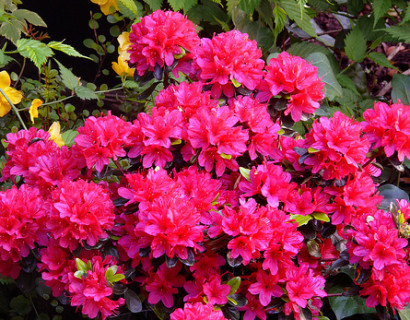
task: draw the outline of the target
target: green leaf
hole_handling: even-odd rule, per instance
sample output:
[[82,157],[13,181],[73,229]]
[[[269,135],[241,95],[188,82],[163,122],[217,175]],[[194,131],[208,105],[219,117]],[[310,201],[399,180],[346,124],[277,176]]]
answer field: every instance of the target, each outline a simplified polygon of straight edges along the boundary
[[[373,308],[368,308],[365,303],[366,299],[356,296],[338,296],[334,297],[328,297],[330,305],[337,319],[338,320],[357,314],[372,313],[376,313],[376,310]],[[339,293],[344,291],[342,286],[335,286],[330,289],[328,293]]]
[[298,223],[298,226],[301,226],[306,224],[311,220],[314,218],[310,215],[305,216],[303,215],[291,215],[290,218],[294,220]]
[[401,103],[405,104],[406,105],[410,105],[410,76],[408,76],[400,74],[396,74],[393,76],[392,83],[392,100],[396,103],[400,98]]
[[394,38],[404,42],[409,45],[410,41],[410,24],[403,24],[405,25],[397,26],[393,26],[386,29],[387,32]]
[[45,44],[40,41],[31,39],[19,39],[16,43],[17,49],[22,56],[28,58],[35,64],[39,70],[43,64],[46,63],[48,57],[50,57],[54,54],[52,50]]
[[375,16],[374,23],[374,27],[378,21],[381,17],[385,15],[391,6],[391,0],[373,0],[373,4],[374,18]]
[[398,310],[399,315],[401,320],[410,320],[410,307],[408,304],[404,309],[400,310]]
[[64,142],[66,146],[70,147],[71,146],[74,144],[74,140],[77,135],[79,134],[78,131],[72,130],[67,130],[61,135]]
[[260,6],[261,0],[242,0],[237,7],[249,14],[253,14],[256,8]]
[[0,28],[0,34],[6,38],[14,43],[15,43],[20,39],[21,33],[23,30],[23,26],[21,22],[17,20],[13,19],[14,20],[10,20],[3,22]]
[[390,68],[397,70],[399,70],[395,67],[394,67],[384,54],[376,52],[372,52],[368,54],[367,57],[372,60],[377,64],[385,67]]
[[123,86],[126,88],[135,89],[135,88],[139,88],[139,84],[136,82],[132,80],[127,80],[123,82]]
[[127,17],[133,20],[137,18],[138,16],[138,8],[134,1],[132,0],[117,0],[117,2],[119,9],[120,12]]
[[203,0],[201,5],[198,5],[192,8],[187,14],[189,19],[198,25],[202,21],[206,21],[213,25],[220,26],[225,31],[229,31],[230,27],[228,23],[231,21],[226,12],[217,4],[209,0]]
[[330,220],[327,214],[323,213],[316,212],[311,215],[317,220],[321,221],[330,222]]
[[70,56],[84,58],[92,60],[91,58],[81,54],[71,46],[63,43],[63,41],[52,41],[47,44],[48,47],[62,52]]
[[183,13],[185,13],[197,4],[199,2],[196,0],[168,0],[168,2],[171,7],[174,11],[177,11],[181,9],[185,12]]
[[152,11],[160,10],[162,5],[163,0],[144,0],[145,4],[146,2],[150,7]]
[[129,289],[125,292],[124,296],[128,309],[133,313],[138,313],[142,311],[142,305],[141,301],[138,296],[133,290]]
[[229,292],[228,296],[236,293],[240,286],[241,282],[241,278],[239,277],[233,277],[235,278],[231,278],[227,283],[231,288],[230,292]]
[[87,87],[79,86],[75,88],[75,92],[77,96],[81,99],[86,100],[91,100],[98,99],[98,97],[94,91]]
[[226,4],[227,10],[227,12],[230,14],[232,14],[232,12],[239,4],[241,0],[227,0],[227,6]]
[[89,270],[91,270],[91,267],[90,269],[88,263],[86,264],[85,262],[78,258],[77,258],[75,259],[76,263],[77,270],[82,272],[85,273]]
[[321,80],[325,83],[325,95],[329,100],[333,101],[337,97],[342,96],[342,88],[336,78],[333,72],[328,59],[323,53],[319,52],[314,52],[306,57],[306,60],[310,61],[314,65],[318,68],[318,75]]
[[352,79],[346,75],[340,73],[336,75],[336,78],[341,85],[346,88],[354,92],[355,94],[360,95]]
[[277,5],[276,4],[273,10],[274,20],[275,25],[274,32],[276,38],[279,34],[281,32],[284,30],[285,24],[287,19],[286,18],[286,13],[283,8]]
[[14,60],[13,58],[7,55],[1,50],[0,51],[0,68],[2,68],[7,65],[7,64],[13,60]]
[[352,60],[359,63],[363,61],[366,55],[367,46],[366,41],[363,34],[360,29],[356,27],[346,36],[345,41],[345,51],[348,57]]
[[24,9],[18,9],[14,11],[13,14],[17,19],[21,20],[23,19],[29,22],[30,24],[41,27],[47,27],[47,26],[43,19],[36,13],[32,11]]
[[282,0],[281,3],[282,7],[284,8],[290,19],[294,20],[300,28],[308,34],[313,37],[317,37],[317,35],[312,24],[310,20],[310,16],[309,16],[306,11],[306,7],[301,13],[301,8],[296,1],[292,0]]
[[59,61],[55,60],[57,63],[58,64],[62,80],[63,83],[68,89],[73,90],[77,87],[79,86],[79,78],[74,75],[70,70],[62,65]]
[[402,19],[402,23],[406,23],[406,22],[410,21],[410,2],[408,2],[405,15]]
[[250,181],[250,169],[245,168],[243,167],[239,167],[239,171],[242,176],[248,181]]

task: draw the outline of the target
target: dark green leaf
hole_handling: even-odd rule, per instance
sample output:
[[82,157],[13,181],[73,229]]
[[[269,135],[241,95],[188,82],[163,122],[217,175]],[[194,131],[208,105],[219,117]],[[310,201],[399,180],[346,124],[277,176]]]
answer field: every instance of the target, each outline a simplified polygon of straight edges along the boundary
[[[337,297],[329,297],[329,301],[333,311],[337,319],[338,320],[357,314],[370,313],[374,313],[376,312],[374,308],[368,308],[365,303],[366,299],[365,298],[355,297],[335,296]],[[328,293],[339,293],[343,292],[344,288],[339,286],[335,286],[330,289]]]
[[241,0],[237,7],[249,14],[253,14],[253,13],[257,7],[259,7],[261,0]]
[[377,64],[385,67],[390,68],[397,70],[399,70],[395,67],[394,67],[384,54],[376,52],[370,52],[367,57],[372,60]]
[[325,83],[325,93],[326,97],[330,100],[334,100],[336,97],[340,97],[342,94],[342,88],[339,83],[336,79],[326,55],[320,52],[315,52],[310,54],[305,58],[318,68],[318,75],[321,80]]
[[408,2],[406,10],[405,15],[402,20],[402,23],[406,23],[406,22],[410,21],[410,2]]
[[25,297],[22,295],[18,295],[18,296],[13,298],[10,302],[10,306],[13,310],[15,312],[20,315],[26,315],[30,313],[31,309],[31,305],[30,300]]
[[232,14],[232,12],[239,4],[241,0],[227,0],[227,10],[229,14]]
[[308,34],[313,37],[317,36],[313,26],[310,20],[311,19],[309,15],[307,13],[305,8],[301,13],[301,8],[296,1],[292,0],[282,0],[281,3],[282,7],[284,8],[290,19],[294,20],[299,27]]
[[21,22],[15,19],[11,20],[9,20],[2,23],[0,29],[0,34],[6,38],[14,43],[15,43],[20,39],[21,33],[23,30],[23,26]]
[[363,61],[365,57],[367,48],[366,40],[361,30],[356,27],[346,36],[345,41],[345,51],[348,57],[352,60],[359,63]]
[[133,313],[137,313],[142,311],[142,304],[140,299],[136,293],[133,290],[129,289],[125,292],[125,294],[124,295],[127,307]]
[[217,4],[209,0],[204,0],[201,5],[198,5],[192,8],[187,14],[189,19],[198,25],[202,21],[206,21],[213,25],[220,26],[226,31],[231,30],[228,24],[230,20],[226,12]]
[[358,92],[356,87],[352,79],[346,75],[340,73],[336,75],[336,78],[341,85],[346,88],[354,92],[355,94],[360,95],[360,93]]
[[410,41],[410,24],[403,24],[405,25],[397,26],[393,26],[386,29],[387,32],[394,38],[400,41],[402,41],[409,45]]
[[399,200],[404,199],[409,202],[409,195],[403,190],[392,184],[385,184],[378,188],[378,190],[381,196],[383,196],[383,200],[380,204],[380,208],[384,210],[389,210],[390,208],[390,204],[391,202],[395,203],[397,198]]
[[7,64],[13,60],[14,60],[13,58],[5,54],[4,53],[4,52],[0,50],[0,68],[2,68],[7,65]]
[[120,12],[127,17],[133,20],[137,18],[139,16],[138,12],[138,8],[136,4],[133,0],[117,0],[117,2],[119,9]]
[[399,74],[395,74],[393,77],[392,84],[392,101],[397,102],[399,98],[401,102],[402,103],[406,105],[410,105],[410,76],[403,75]]
[[161,9],[162,4],[163,0],[144,0],[145,4],[146,2],[150,7],[152,11],[155,11]]
[[335,4],[331,1],[327,0],[308,0],[308,4],[318,11],[325,11],[330,9],[335,8]]
[[88,87],[79,86],[75,88],[75,92],[77,96],[81,99],[85,100],[89,100],[98,99],[98,98],[94,91],[88,88]]
[[376,24],[381,17],[385,15],[391,6],[391,0],[373,0],[374,19],[374,25],[376,25]]
[[58,64],[62,80],[63,83],[68,89],[73,90],[77,87],[79,86],[79,78],[74,75],[71,71],[56,60],[57,64]]
[[360,12],[363,10],[364,4],[362,0],[348,0],[347,3],[347,9],[349,13],[356,16]]
[[185,13],[187,12],[199,2],[196,0],[168,0],[168,2],[171,7],[174,11],[177,11],[182,9],[184,12]]

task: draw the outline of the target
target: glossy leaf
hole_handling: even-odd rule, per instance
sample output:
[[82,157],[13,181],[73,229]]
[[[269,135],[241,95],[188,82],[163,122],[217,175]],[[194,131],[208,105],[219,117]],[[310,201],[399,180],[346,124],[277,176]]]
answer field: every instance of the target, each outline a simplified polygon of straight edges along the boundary
[[397,102],[399,98],[401,102],[402,103],[406,105],[410,105],[410,76],[403,75],[399,74],[395,74],[393,77],[392,84],[392,101]]

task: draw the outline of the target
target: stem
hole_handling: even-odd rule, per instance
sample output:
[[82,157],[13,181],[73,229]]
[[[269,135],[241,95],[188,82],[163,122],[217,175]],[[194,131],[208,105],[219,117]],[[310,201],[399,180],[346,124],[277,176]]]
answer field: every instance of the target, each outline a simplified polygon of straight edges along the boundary
[[27,128],[19,113],[19,111],[10,100],[3,90],[3,89],[0,88],[0,91],[6,99],[7,101],[11,106],[16,114],[24,129],[27,130]]
[[23,59],[23,64],[21,68],[21,70],[16,81],[15,81],[13,86],[15,87],[17,85],[21,78],[25,68],[26,62],[26,58]]
[[342,291],[341,293],[329,293],[328,292],[327,297],[330,297],[343,296],[343,295]]

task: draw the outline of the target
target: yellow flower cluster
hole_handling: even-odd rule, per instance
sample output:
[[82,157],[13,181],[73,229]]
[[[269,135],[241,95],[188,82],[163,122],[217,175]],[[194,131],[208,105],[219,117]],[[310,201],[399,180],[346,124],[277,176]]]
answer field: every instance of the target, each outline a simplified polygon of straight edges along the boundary
[[134,68],[130,68],[128,65],[127,61],[129,60],[129,54],[127,51],[129,47],[131,44],[129,38],[129,32],[123,32],[118,38],[119,45],[118,50],[119,55],[118,59],[118,63],[116,62],[112,62],[112,67],[115,72],[120,76],[127,76],[131,77],[134,76],[135,70]]
[[103,14],[108,15],[113,13],[118,10],[117,0],[91,0],[91,2],[96,4],[100,6],[100,8],[103,13]]

